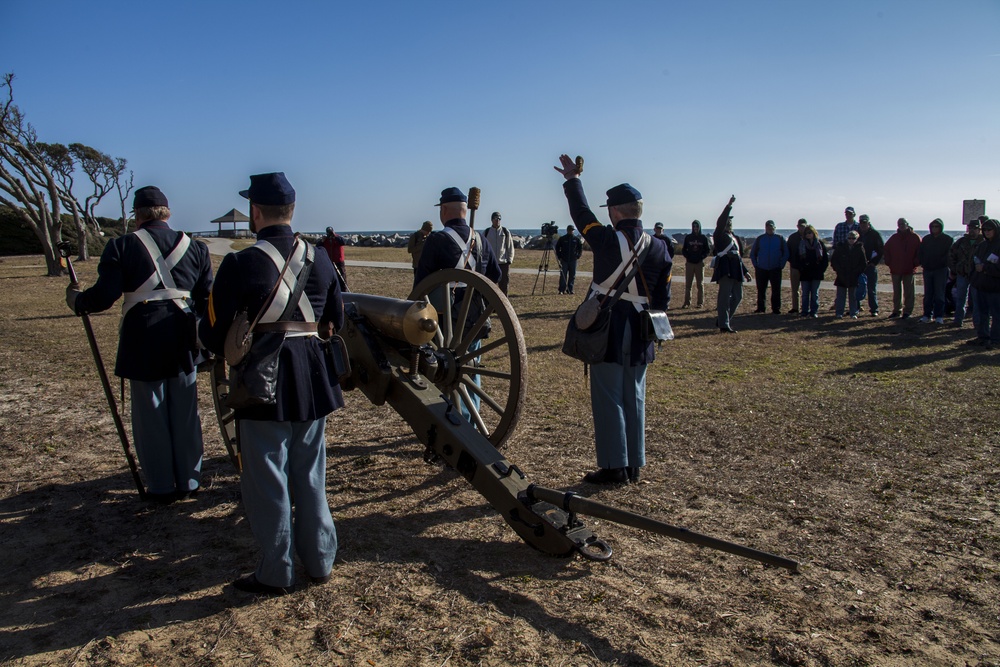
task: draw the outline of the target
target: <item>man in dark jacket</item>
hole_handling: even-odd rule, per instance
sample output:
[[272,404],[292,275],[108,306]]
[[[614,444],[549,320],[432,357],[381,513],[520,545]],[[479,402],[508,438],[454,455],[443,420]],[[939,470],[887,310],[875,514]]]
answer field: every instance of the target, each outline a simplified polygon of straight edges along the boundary
[[864,248],[859,239],[859,232],[850,230],[846,241],[835,247],[831,257],[830,263],[836,274],[835,283],[836,290],[835,307],[836,318],[844,317],[845,300],[849,301],[849,314],[853,319],[857,319],[860,311],[860,302],[856,288],[866,266]]
[[[295,191],[281,172],[250,176],[250,188],[239,193],[251,201],[251,229],[257,233],[257,244],[222,259],[201,332],[207,348],[224,355],[226,335],[239,312],[252,321],[263,310],[257,330],[283,334],[277,371],[275,403],[237,409],[235,415],[242,462],[241,491],[249,523],[262,554],[254,573],[234,581],[236,589],[258,595],[282,595],[289,591],[295,583],[294,557],[296,553],[313,583],[328,581],[338,548],[337,535],[326,497],[325,425],[327,415],[344,405],[341,390],[322,340],[344,325],[344,314],[340,284],[329,256],[298,240],[290,227],[295,205]],[[268,299],[286,262],[288,266],[282,286]],[[297,303],[290,303],[298,284],[302,288]],[[268,340],[267,333],[258,339],[255,332],[255,345]]]
[[[599,469],[586,475],[584,481],[598,484],[638,482],[641,468],[645,465],[645,389],[646,366],[656,358],[653,343],[642,340],[639,313],[647,309],[665,309],[667,284],[672,262],[663,243],[656,241],[643,232],[641,220],[642,200],[638,191],[625,183],[607,191],[607,208],[613,226],[602,226],[588,205],[575,162],[564,153],[556,169],[565,177],[564,190],[574,224],[587,241],[594,254],[594,279],[588,292],[588,298],[609,294],[618,285],[624,292],[612,309],[607,350],[604,362],[592,365],[590,375],[591,402],[594,419],[596,452]],[[625,274],[633,252],[640,253],[646,248],[646,254],[640,265],[644,281],[638,274],[623,286],[616,278]]]
[[750,280],[749,273],[742,261],[743,251],[742,241],[733,234],[731,210],[736,198],[733,194],[719,217],[713,234],[714,258],[714,268],[712,282],[717,282],[719,286],[717,301],[717,325],[722,333],[737,333],[731,326],[731,321],[743,297],[743,283]]
[[781,314],[781,280],[783,269],[788,260],[789,254],[787,244],[784,238],[779,235],[775,234],[775,224],[773,220],[767,220],[765,224],[765,234],[758,236],[751,249],[750,256],[752,264],[755,268],[757,291],[757,306],[756,313],[765,313],[766,294],[769,284],[771,288],[771,309],[773,314]]
[[977,292],[977,302],[975,307],[979,312],[978,337],[968,343],[985,346],[988,350],[1000,347],[1000,223],[994,219],[989,219],[981,224],[984,240],[976,248],[973,260],[975,269],[971,280]]
[[786,244],[789,250],[789,269],[791,296],[791,307],[787,314],[793,314],[798,313],[799,309],[800,272],[795,261],[794,261],[799,249],[799,245],[802,237],[802,233],[808,224],[806,219],[800,218],[797,223],[797,230],[788,237]]
[[411,234],[408,241],[407,251],[411,256],[411,262],[414,273],[416,272],[426,239],[433,230],[433,224],[428,220],[423,223],[420,229]]
[[96,284],[83,292],[67,289],[67,303],[76,315],[107,310],[124,294],[123,309],[115,374],[129,380],[134,444],[146,482],[149,498],[162,504],[193,495],[200,487],[203,444],[197,398],[196,375],[197,338],[196,318],[204,314],[212,284],[212,268],[207,246],[169,227],[170,210],[166,196],[153,185],[136,190],[133,203],[138,230],[109,241],[101,256]]
[[982,242],[981,225],[986,220],[974,219],[967,224],[967,233],[955,242],[949,250],[948,259],[948,270],[956,276],[956,287],[955,310],[953,325],[961,327],[967,314],[967,307],[971,305],[973,324],[978,329],[979,316],[976,307],[977,296],[975,288],[971,284],[971,277],[975,270],[974,257],[976,247]]
[[925,323],[934,322],[942,325],[945,306],[945,287],[948,277],[948,254],[954,239],[949,235],[943,233],[943,222],[939,219],[935,219],[929,225],[930,233],[921,240],[918,256],[920,264],[923,268],[924,290],[924,297],[923,301],[924,315],[919,321]]
[[568,225],[565,234],[557,241],[555,249],[560,268],[559,289],[559,294],[573,294],[577,264],[582,252],[582,240],[574,234],[574,229],[573,225]]
[[685,258],[685,300],[682,308],[690,308],[691,300],[692,282],[697,281],[697,307],[702,309],[704,301],[704,260],[711,252],[711,245],[708,237],[703,234],[700,221],[694,220],[691,226],[692,232],[685,236],[682,248],[682,254]]
[[877,268],[882,259],[884,248],[883,240],[879,232],[871,226],[870,217],[866,214],[862,214],[859,219],[859,229],[860,241],[864,249],[866,260],[866,266],[862,275],[864,285],[860,279],[858,298],[859,303],[867,293],[868,304],[871,316],[878,317],[878,304],[877,287],[878,273]]

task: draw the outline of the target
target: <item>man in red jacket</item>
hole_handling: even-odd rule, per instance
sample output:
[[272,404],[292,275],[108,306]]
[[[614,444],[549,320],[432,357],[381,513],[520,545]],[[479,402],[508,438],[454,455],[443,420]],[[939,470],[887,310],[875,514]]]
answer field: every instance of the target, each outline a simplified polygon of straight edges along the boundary
[[346,290],[346,269],[344,253],[345,240],[340,235],[336,234],[332,227],[326,227],[326,235],[318,245],[326,251],[331,261],[334,265],[338,273],[342,290]]
[[[899,218],[897,222],[897,232],[890,237],[885,243],[883,257],[890,271],[893,289],[893,309],[889,316],[891,318],[901,317],[906,318],[910,317],[914,306],[914,295],[915,271],[919,264],[918,256],[920,245],[920,237],[915,234],[905,218]],[[902,315],[901,312],[901,290],[902,292]]]

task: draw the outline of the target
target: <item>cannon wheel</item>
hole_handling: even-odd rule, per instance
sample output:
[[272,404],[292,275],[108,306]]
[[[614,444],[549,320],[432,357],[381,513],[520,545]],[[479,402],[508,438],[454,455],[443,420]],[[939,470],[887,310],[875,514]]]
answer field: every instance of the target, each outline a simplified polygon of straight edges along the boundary
[[[526,349],[521,327],[511,304],[494,283],[480,274],[468,270],[447,269],[434,272],[415,287],[409,296],[411,300],[427,298],[439,313],[439,330],[430,345],[440,352],[446,352],[453,357],[460,372],[436,385],[455,406],[463,405],[469,408],[470,420],[499,450],[512,434],[518,421],[526,393]],[[452,323],[466,321],[476,296],[481,296],[485,304],[484,313],[465,331]],[[487,325],[488,318],[491,328],[489,336],[481,340],[478,350],[473,348],[477,336]],[[465,295],[460,303],[455,302],[456,282],[466,284]],[[479,398],[479,408],[473,405],[473,397]]]
[[222,357],[215,357],[210,374],[213,402],[223,442],[227,450],[231,461],[238,472],[242,470],[239,450],[237,442],[235,416],[234,411],[225,405],[224,400],[228,393],[229,385],[226,362]]

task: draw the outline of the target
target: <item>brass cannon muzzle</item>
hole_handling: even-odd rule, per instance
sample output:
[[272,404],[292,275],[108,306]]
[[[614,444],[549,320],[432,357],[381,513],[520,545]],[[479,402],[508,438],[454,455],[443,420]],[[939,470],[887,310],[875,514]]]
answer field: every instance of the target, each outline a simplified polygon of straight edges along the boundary
[[361,314],[377,329],[383,334],[391,338],[419,346],[432,341],[437,331],[437,311],[428,301],[414,301],[357,293],[343,293],[344,303],[353,303]]

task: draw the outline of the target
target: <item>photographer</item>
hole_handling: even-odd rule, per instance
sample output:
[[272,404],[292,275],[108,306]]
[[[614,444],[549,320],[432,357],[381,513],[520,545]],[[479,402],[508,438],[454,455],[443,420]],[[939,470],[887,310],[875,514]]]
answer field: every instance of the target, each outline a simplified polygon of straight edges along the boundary
[[557,240],[555,251],[560,267],[559,294],[573,294],[577,263],[582,253],[582,240],[574,234],[574,229],[572,225],[567,225],[566,234]]

